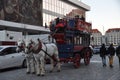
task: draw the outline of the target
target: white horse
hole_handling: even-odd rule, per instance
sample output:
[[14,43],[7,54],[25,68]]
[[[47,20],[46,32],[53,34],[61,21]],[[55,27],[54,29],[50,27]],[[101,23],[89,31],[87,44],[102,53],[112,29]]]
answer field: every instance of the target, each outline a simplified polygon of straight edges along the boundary
[[[40,75],[44,76],[45,74],[45,59],[48,58],[50,59],[51,63],[51,68],[50,72],[54,72],[53,71],[55,67],[55,64],[58,68],[58,70],[56,71],[60,72],[61,68],[60,62],[58,54],[58,49],[56,45],[54,43],[46,44],[43,43],[38,39],[36,43],[35,42],[31,40],[26,43],[26,47],[25,50],[26,54],[28,52],[33,52],[34,54],[35,59],[36,63],[36,68],[37,68],[36,72],[38,73],[35,73],[39,76]],[[30,48],[27,48],[28,47]]]
[[24,52],[25,54],[27,67],[27,71],[26,71],[28,75],[30,73],[35,74],[35,70],[36,72],[35,67],[35,60],[32,52],[26,52],[25,50],[26,46],[24,41],[23,40],[19,40],[17,43],[18,47],[17,47],[16,51],[20,52]]

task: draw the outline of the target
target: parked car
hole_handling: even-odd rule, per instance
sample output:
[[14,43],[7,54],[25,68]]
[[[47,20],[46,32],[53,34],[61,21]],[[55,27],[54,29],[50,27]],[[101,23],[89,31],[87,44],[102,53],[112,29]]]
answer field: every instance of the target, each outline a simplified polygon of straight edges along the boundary
[[93,53],[95,54],[99,54],[100,52],[100,46],[95,47],[93,49]]
[[26,65],[25,54],[21,52],[20,53],[16,52],[16,48],[18,47],[15,46],[0,46],[0,69],[10,68],[11,67],[15,67],[19,66],[26,67]]

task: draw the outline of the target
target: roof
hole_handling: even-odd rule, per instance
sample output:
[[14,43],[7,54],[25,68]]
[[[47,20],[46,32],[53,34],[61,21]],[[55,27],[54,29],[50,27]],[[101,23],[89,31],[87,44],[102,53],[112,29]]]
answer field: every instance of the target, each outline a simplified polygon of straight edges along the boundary
[[60,0],[68,3],[69,3],[73,5],[81,8],[87,11],[90,11],[90,6],[89,6],[78,0]]
[[108,33],[114,31],[118,31],[119,30],[120,32],[120,28],[112,28],[110,29],[109,29],[105,32]]
[[7,45],[3,46],[0,46],[1,47],[5,48],[8,47],[17,47],[12,45],[11,46]]
[[16,46],[9,46],[5,45],[7,46],[0,46],[0,51],[1,51],[6,48],[11,47],[18,47]]
[[92,33],[102,33],[97,29],[92,29]]

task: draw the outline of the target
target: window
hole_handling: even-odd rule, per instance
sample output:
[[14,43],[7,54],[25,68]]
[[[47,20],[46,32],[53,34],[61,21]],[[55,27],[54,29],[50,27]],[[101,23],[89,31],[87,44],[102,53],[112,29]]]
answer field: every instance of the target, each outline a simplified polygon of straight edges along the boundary
[[0,50],[4,48],[2,47],[0,47]]
[[73,38],[71,36],[70,38],[66,38],[68,39],[66,40],[68,44],[74,43],[73,42]]
[[80,44],[82,44],[82,37],[80,37]]
[[74,36],[74,44],[79,45],[80,43],[80,36],[76,36],[75,38]]
[[7,47],[9,48],[5,48],[1,53],[1,54],[6,55],[14,53],[16,53],[16,47]]

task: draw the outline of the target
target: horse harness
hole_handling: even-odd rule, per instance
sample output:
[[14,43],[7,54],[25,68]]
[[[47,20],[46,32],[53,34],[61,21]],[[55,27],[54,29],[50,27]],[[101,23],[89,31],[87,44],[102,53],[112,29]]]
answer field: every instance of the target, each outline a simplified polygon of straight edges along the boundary
[[[47,53],[47,47],[45,43],[42,43],[45,45],[46,49],[46,51],[42,49],[42,44],[39,40],[39,43],[33,47],[31,45],[30,48],[31,48],[29,52],[33,52],[33,53],[37,54],[41,51],[42,51],[48,56],[55,61],[58,62],[54,55],[52,57],[51,55]],[[37,46],[38,44],[38,48],[35,52],[34,47],[36,47]]]
[[23,43],[21,43],[20,46],[17,47],[21,50],[19,51],[21,51],[25,52],[25,48],[24,50],[25,44]]

